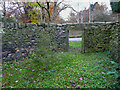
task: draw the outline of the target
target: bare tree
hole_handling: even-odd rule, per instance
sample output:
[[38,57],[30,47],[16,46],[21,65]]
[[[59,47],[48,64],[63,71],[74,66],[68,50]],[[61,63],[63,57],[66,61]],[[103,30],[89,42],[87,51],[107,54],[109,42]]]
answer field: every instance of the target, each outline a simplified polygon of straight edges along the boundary
[[2,10],[1,15],[3,18],[2,17],[4,25],[5,25],[6,21],[6,17],[5,19],[6,15],[6,2],[4,1],[5,2],[0,2]]
[[[65,4],[64,0],[57,0],[53,1],[49,2],[51,1],[46,0],[46,2],[39,2],[41,1],[37,2],[18,2],[14,1],[9,3],[9,5],[11,6],[7,7],[7,12],[5,16],[8,17],[14,16],[12,17],[16,18],[16,21],[18,21],[22,19],[24,20],[29,20],[31,16],[30,15],[29,11],[31,10],[31,11],[36,8],[41,12],[39,12],[40,16],[40,22],[45,22],[46,20],[47,19],[48,19],[49,22],[55,22],[56,18],[59,17],[60,12],[66,9],[67,8],[73,8],[69,6],[71,5]],[[51,7],[51,2],[52,4],[52,7],[53,11],[51,16],[51,13],[50,9]],[[34,5],[28,4],[30,3],[34,3],[38,4],[37,7],[33,4]],[[49,18],[45,18],[47,17]],[[23,18],[24,16],[24,19]]]
[[[48,16],[49,16],[49,21],[51,22],[55,22],[55,21],[57,17],[58,15],[59,17],[60,12],[66,9],[67,7],[68,9],[68,5],[64,4],[64,0],[60,1],[61,0],[56,0],[52,2],[53,4],[53,11],[52,15],[50,15],[50,11],[49,10],[50,6],[50,2],[47,1],[46,4],[47,2],[47,7],[43,6],[42,6],[40,2],[37,2],[37,3],[42,10],[42,11],[46,10],[44,11],[46,11]],[[44,12],[44,13],[45,13],[46,12]],[[43,9],[44,9],[44,10],[43,10]]]
[[109,15],[107,6],[105,4],[99,5],[101,4],[96,4],[93,10],[92,15],[93,21],[97,21],[102,22],[109,21],[107,22],[112,21],[112,17],[113,16]]

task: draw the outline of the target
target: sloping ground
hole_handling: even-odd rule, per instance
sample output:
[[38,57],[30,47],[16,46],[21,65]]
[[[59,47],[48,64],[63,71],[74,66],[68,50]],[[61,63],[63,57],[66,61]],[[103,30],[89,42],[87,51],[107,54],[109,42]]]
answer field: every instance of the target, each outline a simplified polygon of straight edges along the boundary
[[[6,88],[49,88],[92,88],[96,87],[97,88],[105,88],[109,87],[110,88],[119,86],[117,81],[115,71],[116,73],[116,67],[109,61],[111,60],[107,55],[108,52],[91,53],[87,53],[83,54],[69,51],[70,52],[67,52],[55,53],[54,57],[56,57],[56,61],[48,65],[45,65],[41,66],[41,65],[37,63],[33,63],[32,57],[28,58],[24,58],[20,61],[16,61],[16,60],[8,62],[4,62],[3,65],[3,71],[2,86]],[[80,48],[80,46],[77,46],[76,42],[71,42],[70,46],[74,48]],[[52,67],[49,69],[45,68],[48,66]]]
[[78,35],[69,35],[69,38],[82,38],[82,33]]
[[35,88],[39,87],[44,88],[54,87],[65,88],[63,87],[71,88],[76,87],[74,88],[81,87],[81,88],[85,87],[89,88],[90,87],[95,87],[99,88],[108,87],[115,87],[117,83],[118,84],[115,78],[114,73],[112,74],[107,73],[110,72],[114,72],[115,68],[114,65],[113,67],[109,61],[110,59],[104,54],[106,53],[86,53],[88,54],[75,53],[69,52],[71,53],[61,53],[57,54],[57,56],[59,59],[60,60],[56,60],[56,62],[51,65],[52,67],[53,68],[47,71],[46,71],[39,65],[37,65],[33,64],[31,59],[26,59],[26,58],[21,61],[17,62],[16,61],[12,62],[7,62],[3,64],[3,76],[2,81],[3,87],[8,88],[12,87],[17,88]]

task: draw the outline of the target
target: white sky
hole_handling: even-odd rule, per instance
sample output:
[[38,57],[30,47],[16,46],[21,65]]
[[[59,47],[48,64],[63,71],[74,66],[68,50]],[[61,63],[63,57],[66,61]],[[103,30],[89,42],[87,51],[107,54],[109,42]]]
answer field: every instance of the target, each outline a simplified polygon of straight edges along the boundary
[[[92,5],[93,4],[96,2],[100,3],[99,4],[103,3],[106,4],[106,5],[110,11],[111,9],[110,4],[110,0],[64,0],[66,4],[67,3],[70,4],[75,10],[79,11],[89,7],[89,1]],[[65,10],[60,13],[60,15],[63,19],[67,20],[68,17],[70,12],[71,12],[71,8],[70,10],[69,8]]]

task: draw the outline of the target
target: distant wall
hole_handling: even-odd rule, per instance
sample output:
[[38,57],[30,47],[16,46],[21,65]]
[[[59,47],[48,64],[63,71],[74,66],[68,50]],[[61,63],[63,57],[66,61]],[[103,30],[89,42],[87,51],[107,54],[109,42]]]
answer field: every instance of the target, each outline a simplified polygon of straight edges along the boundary
[[82,33],[82,31],[78,30],[70,30],[69,33],[69,35],[78,35]]

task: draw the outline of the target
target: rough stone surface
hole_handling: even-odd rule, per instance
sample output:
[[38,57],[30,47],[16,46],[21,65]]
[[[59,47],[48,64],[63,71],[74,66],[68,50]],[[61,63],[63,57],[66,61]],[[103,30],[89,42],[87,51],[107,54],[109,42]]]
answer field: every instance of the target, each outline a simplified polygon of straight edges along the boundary
[[119,51],[120,53],[119,43],[120,31],[119,33],[120,27],[120,22],[115,22],[117,23],[113,23],[93,24],[89,25],[87,24],[85,25],[84,32],[82,36],[82,51],[81,51],[82,53],[91,52],[97,52],[106,51],[110,51],[110,55],[111,55],[113,60],[117,62],[120,62],[119,60],[120,58]]
[[[28,55],[28,54],[32,54],[33,50],[36,48],[37,48],[38,43],[37,39],[41,40],[41,35],[42,35],[41,33],[43,32],[47,34],[49,33],[50,34],[51,42],[55,40],[52,39],[56,39],[58,46],[58,48],[64,48],[60,50],[66,50],[67,52],[68,46],[68,33],[65,29],[64,25],[50,24],[52,25],[46,24],[41,24],[43,23],[36,24],[28,23],[24,24],[16,23],[8,23],[3,27],[3,31],[6,33],[3,33],[2,38],[2,57],[3,61],[10,60],[14,58],[19,59],[22,57],[24,57]],[[40,41],[42,45],[44,42],[44,41]],[[61,37],[64,36],[64,38]],[[57,48],[56,50],[58,50]]]

